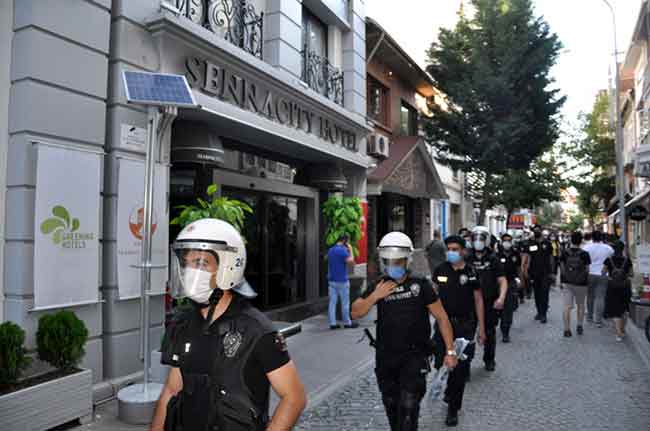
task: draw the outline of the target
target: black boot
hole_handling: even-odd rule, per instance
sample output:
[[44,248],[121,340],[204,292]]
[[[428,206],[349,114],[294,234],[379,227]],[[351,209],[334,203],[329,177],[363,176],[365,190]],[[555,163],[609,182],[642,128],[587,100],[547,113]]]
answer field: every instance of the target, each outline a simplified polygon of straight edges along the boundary
[[445,424],[450,427],[454,427],[458,425],[458,412],[452,408],[448,408]]
[[502,337],[503,344],[504,343],[508,343],[511,341],[510,338],[509,334],[510,328],[508,327],[502,327],[501,330],[503,339]]
[[399,431],[399,423],[398,419],[399,409],[397,401],[392,398],[383,397],[383,401],[386,413],[389,423],[391,431]]

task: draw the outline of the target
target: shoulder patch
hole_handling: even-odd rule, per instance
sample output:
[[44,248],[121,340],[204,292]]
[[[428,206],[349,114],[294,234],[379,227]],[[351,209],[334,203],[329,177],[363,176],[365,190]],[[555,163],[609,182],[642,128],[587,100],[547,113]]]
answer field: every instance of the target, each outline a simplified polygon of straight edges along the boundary
[[421,292],[421,286],[417,283],[415,283],[410,286],[410,290],[412,291],[414,296],[419,296],[420,290]]

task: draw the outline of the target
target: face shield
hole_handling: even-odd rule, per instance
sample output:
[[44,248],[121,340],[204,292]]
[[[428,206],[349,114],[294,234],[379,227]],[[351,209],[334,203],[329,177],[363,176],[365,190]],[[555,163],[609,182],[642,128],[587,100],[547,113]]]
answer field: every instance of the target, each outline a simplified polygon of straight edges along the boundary
[[198,303],[203,304],[207,303],[212,295],[215,288],[226,290],[233,288],[225,282],[226,269],[235,265],[236,251],[224,243],[212,242],[181,242],[174,243],[171,261],[171,295],[177,298],[188,298]]
[[410,259],[412,252],[409,248],[401,247],[380,247],[378,251],[380,263],[380,268],[382,273],[395,280],[399,280],[405,276],[408,269]]
[[478,251],[482,251],[486,248],[490,238],[488,234],[483,232],[480,232],[472,234],[472,238],[473,248]]

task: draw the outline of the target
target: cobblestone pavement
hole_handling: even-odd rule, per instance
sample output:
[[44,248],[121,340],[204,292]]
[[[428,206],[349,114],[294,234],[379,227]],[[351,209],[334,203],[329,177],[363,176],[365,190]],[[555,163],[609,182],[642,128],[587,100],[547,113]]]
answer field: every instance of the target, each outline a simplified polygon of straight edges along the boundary
[[[562,338],[563,327],[561,319],[561,292],[553,289],[548,324],[542,325],[533,320],[534,306],[531,300],[518,309],[511,335],[513,343],[497,345],[497,371],[491,374],[483,370],[480,349],[472,365],[472,380],[466,389],[464,407],[460,415],[458,430],[577,431],[650,431],[650,372],[644,366],[629,339],[619,344],[615,340],[611,324],[601,330],[587,323],[584,335]],[[389,430],[372,369],[368,369],[322,403],[307,410],[297,430]],[[432,403],[427,396],[422,403],[420,430],[444,429],[445,403]]]

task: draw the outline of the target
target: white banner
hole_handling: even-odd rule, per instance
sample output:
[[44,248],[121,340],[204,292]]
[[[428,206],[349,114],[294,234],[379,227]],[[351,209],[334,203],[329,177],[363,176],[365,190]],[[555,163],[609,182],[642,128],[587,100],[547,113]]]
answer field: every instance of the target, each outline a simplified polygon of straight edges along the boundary
[[642,274],[650,274],[650,244],[643,244],[636,247],[636,264],[634,268],[635,273]]
[[[144,162],[123,159],[119,159],[117,218],[117,266],[119,297],[125,299],[140,297],[141,291],[140,281],[141,277],[141,270],[132,266],[142,264],[141,255],[141,246],[143,226],[144,178],[145,169]],[[154,198],[152,250],[152,264],[168,264],[168,210],[166,197],[168,193],[168,167],[161,165],[156,165],[154,180]],[[152,269],[151,276],[151,293],[164,294],[168,271],[166,267],[162,269]]]
[[100,216],[100,196],[101,154],[38,144],[35,202],[34,281],[35,309],[98,302],[99,292],[99,246],[98,239]]

